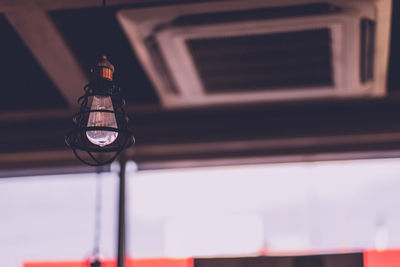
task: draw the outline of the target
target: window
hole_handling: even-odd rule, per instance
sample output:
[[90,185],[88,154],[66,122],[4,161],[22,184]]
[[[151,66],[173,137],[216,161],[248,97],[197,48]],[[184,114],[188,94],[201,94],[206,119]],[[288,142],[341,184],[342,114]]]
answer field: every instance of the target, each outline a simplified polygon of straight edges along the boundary
[[[72,175],[65,175],[0,179],[0,252],[1,266],[14,267],[22,267],[23,262],[83,260],[89,256],[92,251],[94,244],[96,180],[96,174],[76,174]],[[116,174],[112,173],[101,174],[102,213],[101,222],[100,248],[103,255],[107,258],[116,257],[117,209],[118,179]]]
[[128,202],[129,224],[128,239],[129,243],[128,254],[138,257],[219,256],[258,254],[263,251],[274,254],[318,253],[361,250],[371,248],[400,247],[400,241],[400,203],[399,199],[400,187],[400,159],[374,159],[366,160],[280,164],[171,170],[144,171],[128,176]]

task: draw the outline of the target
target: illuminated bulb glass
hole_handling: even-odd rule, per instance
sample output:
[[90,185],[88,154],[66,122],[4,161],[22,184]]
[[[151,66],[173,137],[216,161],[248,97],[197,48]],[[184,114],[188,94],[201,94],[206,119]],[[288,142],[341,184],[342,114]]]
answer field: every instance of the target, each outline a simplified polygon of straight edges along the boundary
[[[99,127],[97,126],[117,128],[117,124],[116,119],[114,113],[106,112],[90,112],[87,126],[90,127]],[[85,133],[90,142],[101,147],[103,147],[112,143],[116,140],[118,136],[118,132],[103,130],[90,130]],[[92,101],[91,110],[103,110],[114,111],[111,99],[109,96],[94,96]]]

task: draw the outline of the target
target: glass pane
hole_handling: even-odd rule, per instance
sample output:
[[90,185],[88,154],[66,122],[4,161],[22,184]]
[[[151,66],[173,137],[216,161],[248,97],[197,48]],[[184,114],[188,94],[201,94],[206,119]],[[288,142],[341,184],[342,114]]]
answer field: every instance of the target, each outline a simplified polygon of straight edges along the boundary
[[291,254],[353,251],[365,248],[391,248],[400,246],[400,199],[400,159],[374,159],[345,161],[238,166],[189,169],[178,169],[130,173],[128,181],[128,252],[133,257],[194,256],[258,255],[263,253],[276,254],[286,253]]
[[[91,254],[94,244],[95,210],[96,188],[96,174],[75,174],[73,175],[65,175],[0,179],[0,252],[1,266],[14,267],[21,267],[24,262],[33,261],[53,261],[84,260]],[[116,175],[112,173],[101,174],[101,225],[100,246],[101,254],[108,258],[116,257],[117,209],[118,180]]]

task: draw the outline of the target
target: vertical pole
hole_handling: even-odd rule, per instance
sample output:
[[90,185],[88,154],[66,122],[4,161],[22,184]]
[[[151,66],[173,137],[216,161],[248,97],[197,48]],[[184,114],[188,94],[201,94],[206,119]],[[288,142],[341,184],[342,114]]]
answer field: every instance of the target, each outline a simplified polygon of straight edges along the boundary
[[117,267],[125,267],[125,187],[126,165],[126,160],[125,160],[121,158],[120,163],[120,169],[119,178],[120,182],[119,187],[119,200],[118,233],[118,242]]

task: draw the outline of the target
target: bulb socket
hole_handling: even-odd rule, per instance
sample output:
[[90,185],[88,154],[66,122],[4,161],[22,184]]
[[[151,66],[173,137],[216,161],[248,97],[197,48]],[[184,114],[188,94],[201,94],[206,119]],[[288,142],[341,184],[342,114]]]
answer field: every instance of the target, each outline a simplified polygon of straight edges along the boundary
[[103,55],[98,62],[94,70],[93,71],[95,79],[106,80],[112,81],[113,79],[114,67],[110,62],[105,55]]

